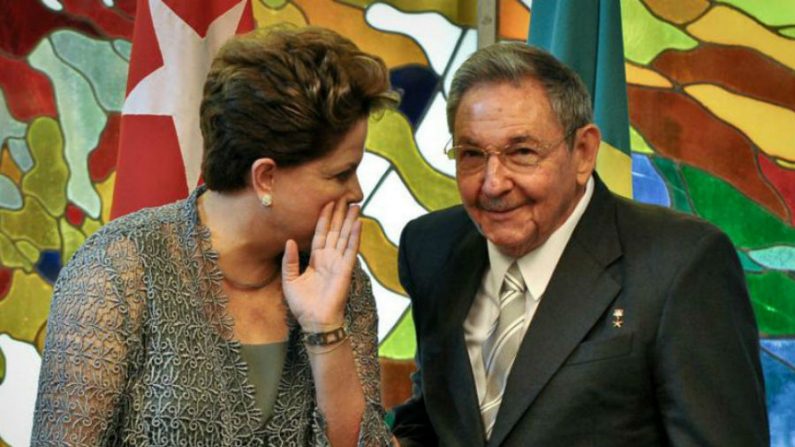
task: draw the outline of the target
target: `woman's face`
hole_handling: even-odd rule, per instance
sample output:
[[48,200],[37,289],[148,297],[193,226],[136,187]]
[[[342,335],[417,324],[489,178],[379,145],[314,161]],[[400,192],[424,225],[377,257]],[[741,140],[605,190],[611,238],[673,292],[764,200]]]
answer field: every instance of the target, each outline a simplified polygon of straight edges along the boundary
[[275,228],[268,228],[283,236],[284,240],[294,239],[302,252],[309,249],[317,220],[323,207],[329,202],[342,200],[349,204],[360,202],[363,198],[356,171],[364,152],[364,144],[367,132],[367,118],[360,119],[334,148],[323,157],[292,167],[281,168],[277,166],[273,177],[271,214]]

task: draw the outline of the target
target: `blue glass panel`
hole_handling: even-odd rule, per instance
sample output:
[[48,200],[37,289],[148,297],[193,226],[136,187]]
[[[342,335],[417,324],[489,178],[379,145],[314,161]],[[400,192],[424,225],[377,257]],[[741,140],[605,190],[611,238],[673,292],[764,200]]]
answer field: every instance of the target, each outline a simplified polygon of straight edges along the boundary
[[54,283],[62,267],[61,260],[61,255],[58,251],[46,250],[47,251],[42,251],[38,262],[36,266],[36,270],[40,275],[51,283]]
[[[763,349],[768,351],[773,355],[779,358],[790,365],[795,372],[795,339],[762,339],[761,344]],[[795,401],[793,401],[793,405],[795,405]]]
[[762,363],[765,379],[771,438],[771,447],[791,447],[795,438],[795,370],[775,357],[763,351],[762,356]]
[[660,205],[666,207],[670,206],[670,198],[664,180],[655,169],[646,155],[632,153],[632,166],[633,196],[635,200],[645,203]]
[[416,66],[407,66],[391,70],[390,74],[390,78],[393,88],[402,93],[401,102],[398,109],[408,118],[414,128],[419,124],[434,95],[440,77],[432,70],[426,67]]

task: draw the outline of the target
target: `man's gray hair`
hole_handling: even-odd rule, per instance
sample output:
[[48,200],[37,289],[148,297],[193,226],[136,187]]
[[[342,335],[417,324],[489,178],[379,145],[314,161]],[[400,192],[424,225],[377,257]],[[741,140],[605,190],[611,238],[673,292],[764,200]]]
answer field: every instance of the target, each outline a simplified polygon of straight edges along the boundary
[[546,51],[518,42],[494,44],[483,48],[472,54],[460,67],[454,76],[448,96],[447,107],[448,129],[452,134],[455,126],[455,116],[462,97],[472,88],[480,85],[506,82],[516,84],[528,78],[538,81],[544,88],[547,94],[552,108],[565,134],[570,136],[566,140],[570,148],[574,139],[573,134],[575,130],[594,121],[590,97],[586,87],[575,72]]

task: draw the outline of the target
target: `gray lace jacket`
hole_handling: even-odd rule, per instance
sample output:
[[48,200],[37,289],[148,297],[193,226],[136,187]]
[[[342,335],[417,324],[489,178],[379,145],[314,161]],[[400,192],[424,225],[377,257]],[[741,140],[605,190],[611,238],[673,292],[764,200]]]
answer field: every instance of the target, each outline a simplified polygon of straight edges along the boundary
[[[209,231],[198,222],[196,203],[201,187],[184,201],[138,212],[110,223],[88,239],[61,273],[55,286],[42,363],[32,439],[32,445],[115,446],[328,446],[322,417],[317,406],[309,362],[296,324],[291,323],[288,352],[278,389],[273,417],[264,425],[239,353],[240,344],[232,338],[232,321],[226,313],[215,252],[211,249]],[[388,445],[390,435],[383,421],[377,355],[376,312],[368,278],[357,265],[353,278],[346,313],[359,376],[367,403],[360,431],[360,445]]]

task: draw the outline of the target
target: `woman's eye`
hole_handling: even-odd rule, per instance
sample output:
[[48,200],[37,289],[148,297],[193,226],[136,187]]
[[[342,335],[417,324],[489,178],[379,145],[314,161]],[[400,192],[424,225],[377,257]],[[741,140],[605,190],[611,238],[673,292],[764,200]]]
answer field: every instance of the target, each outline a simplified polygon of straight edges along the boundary
[[354,171],[348,170],[340,173],[335,176],[338,180],[342,181],[346,181],[350,178]]

